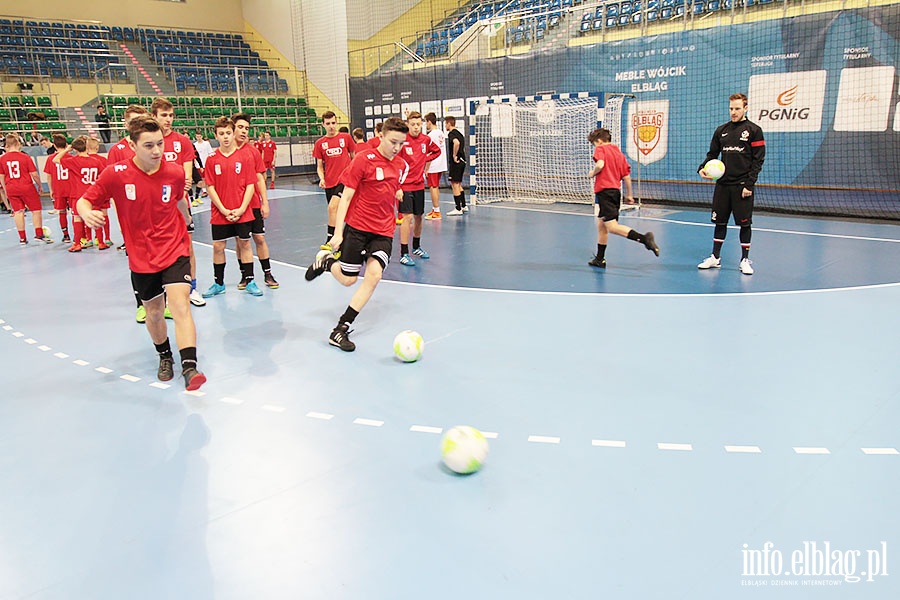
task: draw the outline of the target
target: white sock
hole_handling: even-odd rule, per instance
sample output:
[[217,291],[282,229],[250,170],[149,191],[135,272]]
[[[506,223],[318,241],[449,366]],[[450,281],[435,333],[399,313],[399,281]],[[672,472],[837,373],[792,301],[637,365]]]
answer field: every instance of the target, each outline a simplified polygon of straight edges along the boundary
[[440,213],[440,207],[438,206],[433,208],[433,212]]

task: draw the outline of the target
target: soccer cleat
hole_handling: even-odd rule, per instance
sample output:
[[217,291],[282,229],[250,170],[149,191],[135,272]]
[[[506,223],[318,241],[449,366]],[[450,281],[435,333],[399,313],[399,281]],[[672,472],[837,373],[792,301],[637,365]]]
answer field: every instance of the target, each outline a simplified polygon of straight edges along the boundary
[[346,352],[351,352],[355,350],[355,345],[349,338],[349,334],[353,331],[349,329],[349,323],[341,323],[336,327],[335,327],[329,337],[329,344],[337,347]]
[[146,308],[142,305],[137,307],[135,317],[136,323],[142,324],[146,322]]
[[200,388],[207,380],[206,376],[195,368],[188,368],[183,370],[182,374],[184,378],[186,391],[194,391]]
[[649,231],[644,234],[644,244],[647,249],[653,252],[656,256],[660,256],[660,250],[658,245],[656,244],[654,234]]
[[275,185],[274,181],[270,184],[269,189],[275,189]]
[[201,199],[205,196],[202,195],[197,197],[196,196],[195,201],[199,204],[204,204],[204,201]]
[[119,251],[125,251],[126,249],[126,244],[123,242],[124,243],[117,247],[118,252]]
[[198,200],[194,199],[195,200],[191,200],[191,206],[193,207],[197,207],[201,204],[200,203]]
[[78,252],[82,251],[83,248],[80,243],[75,243],[77,244],[74,244],[68,248],[68,252]]
[[82,248],[89,248],[93,246],[94,245],[93,240],[89,240],[85,238],[82,238],[80,244]]
[[20,239],[19,244],[20,242],[20,246],[24,246],[28,244],[29,243],[27,239],[24,240]]
[[250,280],[247,284],[245,290],[248,293],[254,296],[262,296],[263,292],[259,288],[255,281],[256,280]]
[[400,264],[407,266],[415,266],[415,261],[411,258],[409,254],[404,254],[400,259]]
[[[320,248],[322,250],[327,250],[333,254],[335,261],[339,259],[341,255],[341,251],[339,250],[335,252],[332,247],[330,243],[326,242],[326,243],[321,245]],[[365,251],[363,249],[363,254]]]
[[606,263],[605,258],[599,260],[596,256],[588,262],[588,265],[599,268],[606,269]]
[[746,258],[743,258],[740,263],[740,270],[742,274],[747,275],[751,275],[755,272],[752,266],[752,261]]
[[54,240],[48,236],[44,236],[40,238],[36,238],[37,240],[45,243],[50,244],[54,242]]
[[450,211],[446,214],[449,216],[459,216],[464,214],[462,210],[458,209],[455,209]]
[[161,381],[171,381],[174,377],[174,360],[172,356],[161,356],[159,360],[158,375],[158,379]]
[[265,284],[271,289],[277,289],[280,287],[278,282],[270,272],[266,272],[264,279]]
[[104,250],[108,249],[112,247],[112,245],[104,242],[98,242],[97,245],[98,250]]
[[423,259],[430,259],[430,255],[424,249],[420,247],[413,250],[414,255]]
[[461,210],[462,210],[463,213],[468,213],[469,211],[469,210],[468,206],[463,206]]
[[432,210],[432,211],[428,213],[425,217],[425,219],[430,220],[441,220],[443,215],[439,212]]
[[190,292],[189,299],[191,304],[195,306],[201,307],[206,305],[206,301],[204,299],[202,294],[195,288]]
[[242,278],[240,282],[238,283],[237,288],[240,292],[241,291],[245,290],[250,280],[248,279]]
[[210,298],[222,294],[226,293],[226,286],[214,282],[208,289],[207,291],[202,294],[202,298]]
[[164,310],[164,318],[167,319],[173,319],[173,316],[168,306],[166,306]]
[[325,265],[329,257],[334,258],[334,256],[330,250],[326,249],[322,249],[317,253],[314,261],[308,268],[305,275],[306,281],[311,281],[324,273],[326,268]]
[[61,241],[63,242],[61,243],[71,243],[71,239],[69,235],[68,234],[64,234],[64,235]]
[[714,255],[711,255],[708,257],[698,265],[698,269],[721,268],[721,263],[720,258],[715,257]]

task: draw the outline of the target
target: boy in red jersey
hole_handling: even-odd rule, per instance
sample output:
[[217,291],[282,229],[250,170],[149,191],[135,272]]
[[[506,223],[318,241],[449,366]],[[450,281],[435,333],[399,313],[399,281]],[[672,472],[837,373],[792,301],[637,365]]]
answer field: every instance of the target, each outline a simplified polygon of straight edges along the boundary
[[[182,166],[185,176],[184,188],[187,193],[193,185],[193,163],[195,152],[192,141],[187,136],[173,130],[174,112],[174,105],[164,97],[156,97],[151,104],[150,113],[160,124],[163,133],[165,145],[164,160],[168,162],[173,162]],[[196,306],[204,306],[206,303],[196,286],[196,261],[192,243],[190,247],[191,283],[190,302]],[[191,218],[187,225],[189,234],[193,235],[194,226]]]
[[426,260],[431,256],[420,246],[425,202],[425,172],[427,164],[441,156],[441,150],[428,135],[422,135],[422,115],[414,110],[408,114],[407,121],[409,131],[403,151],[403,158],[409,165],[409,174],[402,186],[404,194],[398,210],[403,220],[400,231],[401,257],[399,263],[408,266],[414,266],[416,261],[410,256],[408,243],[411,229],[413,234],[413,255]]
[[[254,170],[257,174],[257,181],[251,207],[254,217],[252,232],[252,238],[255,246],[258,259],[264,272],[264,281],[269,289],[277,289],[279,284],[271,272],[270,252],[265,236],[265,226],[264,219],[269,217],[269,206],[266,186],[264,162],[261,155],[254,145],[248,143],[249,138],[250,118],[247,114],[239,114],[232,117],[235,127],[235,134],[238,150],[247,153],[249,157],[244,161],[249,165],[255,165]],[[251,256],[247,262],[241,262],[241,270],[244,275],[238,286],[239,290],[244,290],[254,278],[254,268]]]
[[[100,172],[109,164],[108,159],[99,153],[100,143],[96,138],[88,137],[86,140],[86,144],[88,156],[94,160],[98,165]],[[110,227],[108,219],[104,226],[103,231],[105,243],[109,246],[113,244],[110,238]],[[108,214],[108,206],[105,210]]]
[[660,252],[652,232],[642,234],[617,222],[621,200],[621,184],[624,180],[626,201],[633,202],[632,187],[630,175],[630,166],[619,148],[611,143],[611,135],[608,129],[596,129],[588,135],[588,141],[594,145],[593,159],[595,163],[588,176],[594,179],[595,205],[595,213],[598,218],[597,226],[598,236],[597,255],[587,264],[600,268],[606,268],[605,254],[609,232],[641,243],[658,257]]
[[[62,231],[62,243],[68,243],[72,242],[69,233],[67,211],[74,202],[70,201],[71,189],[69,179],[69,171],[59,163],[55,163],[52,159],[47,159],[43,171],[47,175],[54,208],[58,211],[60,227]],[[65,151],[68,145],[65,136],[55,133],[52,137],[52,142],[57,154]]]
[[103,172],[97,181],[77,203],[77,212],[88,226],[101,228],[106,219],[99,208],[111,198],[115,201],[119,223],[128,248],[128,258],[134,287],[138,289],[147,311],[146,326],[159,355],[158,379],[166,382],[174,377],[174,361],[164,316],[166,300],[174,318],[176,341],[180,355],[186,390],[197,390],[207,379],[197,368],[196,332],[190,309],[190,237],[184,225],[190,216],[184,193],[184,170],[182,166],[164,160],[165,145],[161,124],[148,116],[137,116],[129,124],[130,143],[135,155],[131,160],[115,164]]
[[[59,164],[70,171],[70,198],[73,204],[73,224],[75,236],[75,241],[68,252],[79,252],[84,248],[93,246],[91,229],[85,226],[75,210],[74,204],[96,180],[101,170],[98,162],[87,154],[87,139],[84,135],[74,140],[70,146],[64,152],[54,155],[53,162]],[[96,231],[98,249],[103,250],[107,249],[111,246],[105,243],[103,229]],[[107,204],[101,209],[106,210],[110,207],[107,198]],[[68,153],[73,149],[77,154],[73,156]]]
[[277,146],[268,131],[263,131],[262,138],[258,149],[261,153],[266,171],[264,175],[264,181],[268,176],[268,174],[271,170],[271,182],[268,187],[274,190],[276,177],[275,166],[275,161],[277,154]]
[[337,210],[343,188],[340,182],[343,172],[349,165],[356,154],[355,150],[356,144],[347,133],[338,133],[337,118],[334,112],[328,111],[322,114],[322,123],[327,133],[314,143],[313,156],[316,160],[317,170],[319,178],[319,187],[325,190],[328,217],[326,241],[332,238],[335,232],[335,226]]
[[440,156],[429,163],[426,175],[426,183],[429,188],[432,206],[432,210],[426,215],[424,219],[438,220],[442,218],[439,201],[440,197],[440,181],[442,174],[447,171],[447,159],[445,151],[446,137],[444,133],[437,125],[437,117],[435,113],[431,112],[424,116],[426,132],[429,137],[440,150]]
[[19,236],[21,245],[28,244],[25,228],[25,214],[26,207],[32,214],[32,222],[35,233],[35,239],[48,243],[52,243],[52,239],[44,236],[42,222],[42,207],[38,190],[41,185],[40,177],[33,159],[21,151],[21,142],[16,134],[8,134],[5,139],[5,145],[6,153],[0,156],[0,183],[8,199],[14,214],[14,220]]
[[355,144],[354,148],[354,152],[359,152],[363,150],[367,149],[365,142],[365,133],[363,129],[359,127],[353,129],[351,133]]
[[[207,158],[204,174],[212,207],[210,217],[213,245],[213,261],[215,281],[202,296],[209,298],[225,292],[224,275],[226,262],[225,253],[226,241],[235,237],[238,262],[253,262],[250,240],[254,213],[249,209],[254,193],[256,174],[252,165],[244,162],[248,155],[237,151],[234,135],[234,122],[226,117],[220,117],[215,124],[215,135],[221,146]],[[245,289],[249,293],[256,296],[263,295],[254,281],[249,281]]]
[[329,336],[329,343],[347,352],[355,351],[355,345],[349,338],[350,326],[371,297],[390,259],[395,227],[395,205],[402,196],[401,186],[408,172],[409,166],[400,155],[410,128],[400,119],[392,116],[383,123],[382,142],[377,149],[358,153],[342,177],[344,189],[337,211],[335,235],[329,242],[331,248],[342,251],[339,263],[333,251],[325,249],[319,251],[314,262],[307,270],[305,277],[309,282],[328,270],[341,285],[350,286],[356,283],[363,263],[363,250],[366,257],[366,276],[352,297],[348,307]]

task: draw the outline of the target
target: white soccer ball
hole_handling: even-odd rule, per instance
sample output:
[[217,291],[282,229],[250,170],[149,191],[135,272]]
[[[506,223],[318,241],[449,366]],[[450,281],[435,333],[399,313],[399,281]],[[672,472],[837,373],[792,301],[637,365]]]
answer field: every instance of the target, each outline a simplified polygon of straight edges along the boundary
[[42,232],[44,237],[49,239],[50,238],[52,233],[51,229],[47,226],[43,226],[42,228]]
[[454,426],[443,434],[441,441],[441,452],[443,463],[451,470],[459,474],[470,474],[480,470],[489,453],[489,446],[486,438],[480,431],[470,426]]
[[704,169],[707,175],[714,180],[717,180],[723,176],[725,171],[725,165],[720,159],[712,159],[705,164]]
[[424,349],[424,341],[421,335],[417,332],[410,330],[406,330],[396,335],[393,344],[393,349],[396,356],[404,362],[415,362],[421,357]]

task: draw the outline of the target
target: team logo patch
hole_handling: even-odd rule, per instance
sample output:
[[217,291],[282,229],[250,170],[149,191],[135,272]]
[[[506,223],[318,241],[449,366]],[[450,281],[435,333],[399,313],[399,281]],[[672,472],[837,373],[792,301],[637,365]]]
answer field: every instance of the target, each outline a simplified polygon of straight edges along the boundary
[[181,151],[182,145],[181,147],[181,142],[177,141],[173,141],[173,148],[176,153],[180,153]]
[[656,100],[630,104],[628,113],[630,130],[627,145],[627,154],[633,159],[638,161],[642,164],[649,164],[665,157],[667,153],[669,110],[669,100]]
[[749,131],[744,129],[741,133],[740,140],[743,141],[748,141],[749,137]]
[[413,153],[412,147],[410,146],[406,146],[406,152],[408,155],[412,155]]
[[377,167],[376,170],[376,180],[381,181],[385,180],[384,172],[382,167]]
[[423,143],[422,142],[421,147],[422,154],[425,154],[427,151],[427,147],[425,143]]
[[172,193],[172,186],[168,185],[162,185],[162,203],[166,203],[170,202]]
[[177,152],[165,152],[164,155],[166,162],[174,162],[177,160],[178,156]]
[[342,149],[345,145],[345,141],[342,137],[339,141],[339,144]]
[[125,190],[126,198],[133,201],[136,200],[136,188],[135,184],[129,184],[125,184]]
[[236,174],[240,174],[242,170],[242,163],[238,161],[238,162],[235,163],[235,172]]
[[215,164],[214,169],[216,175],[220,175],[222,174],[221,169],[221,165],[219,164]]

